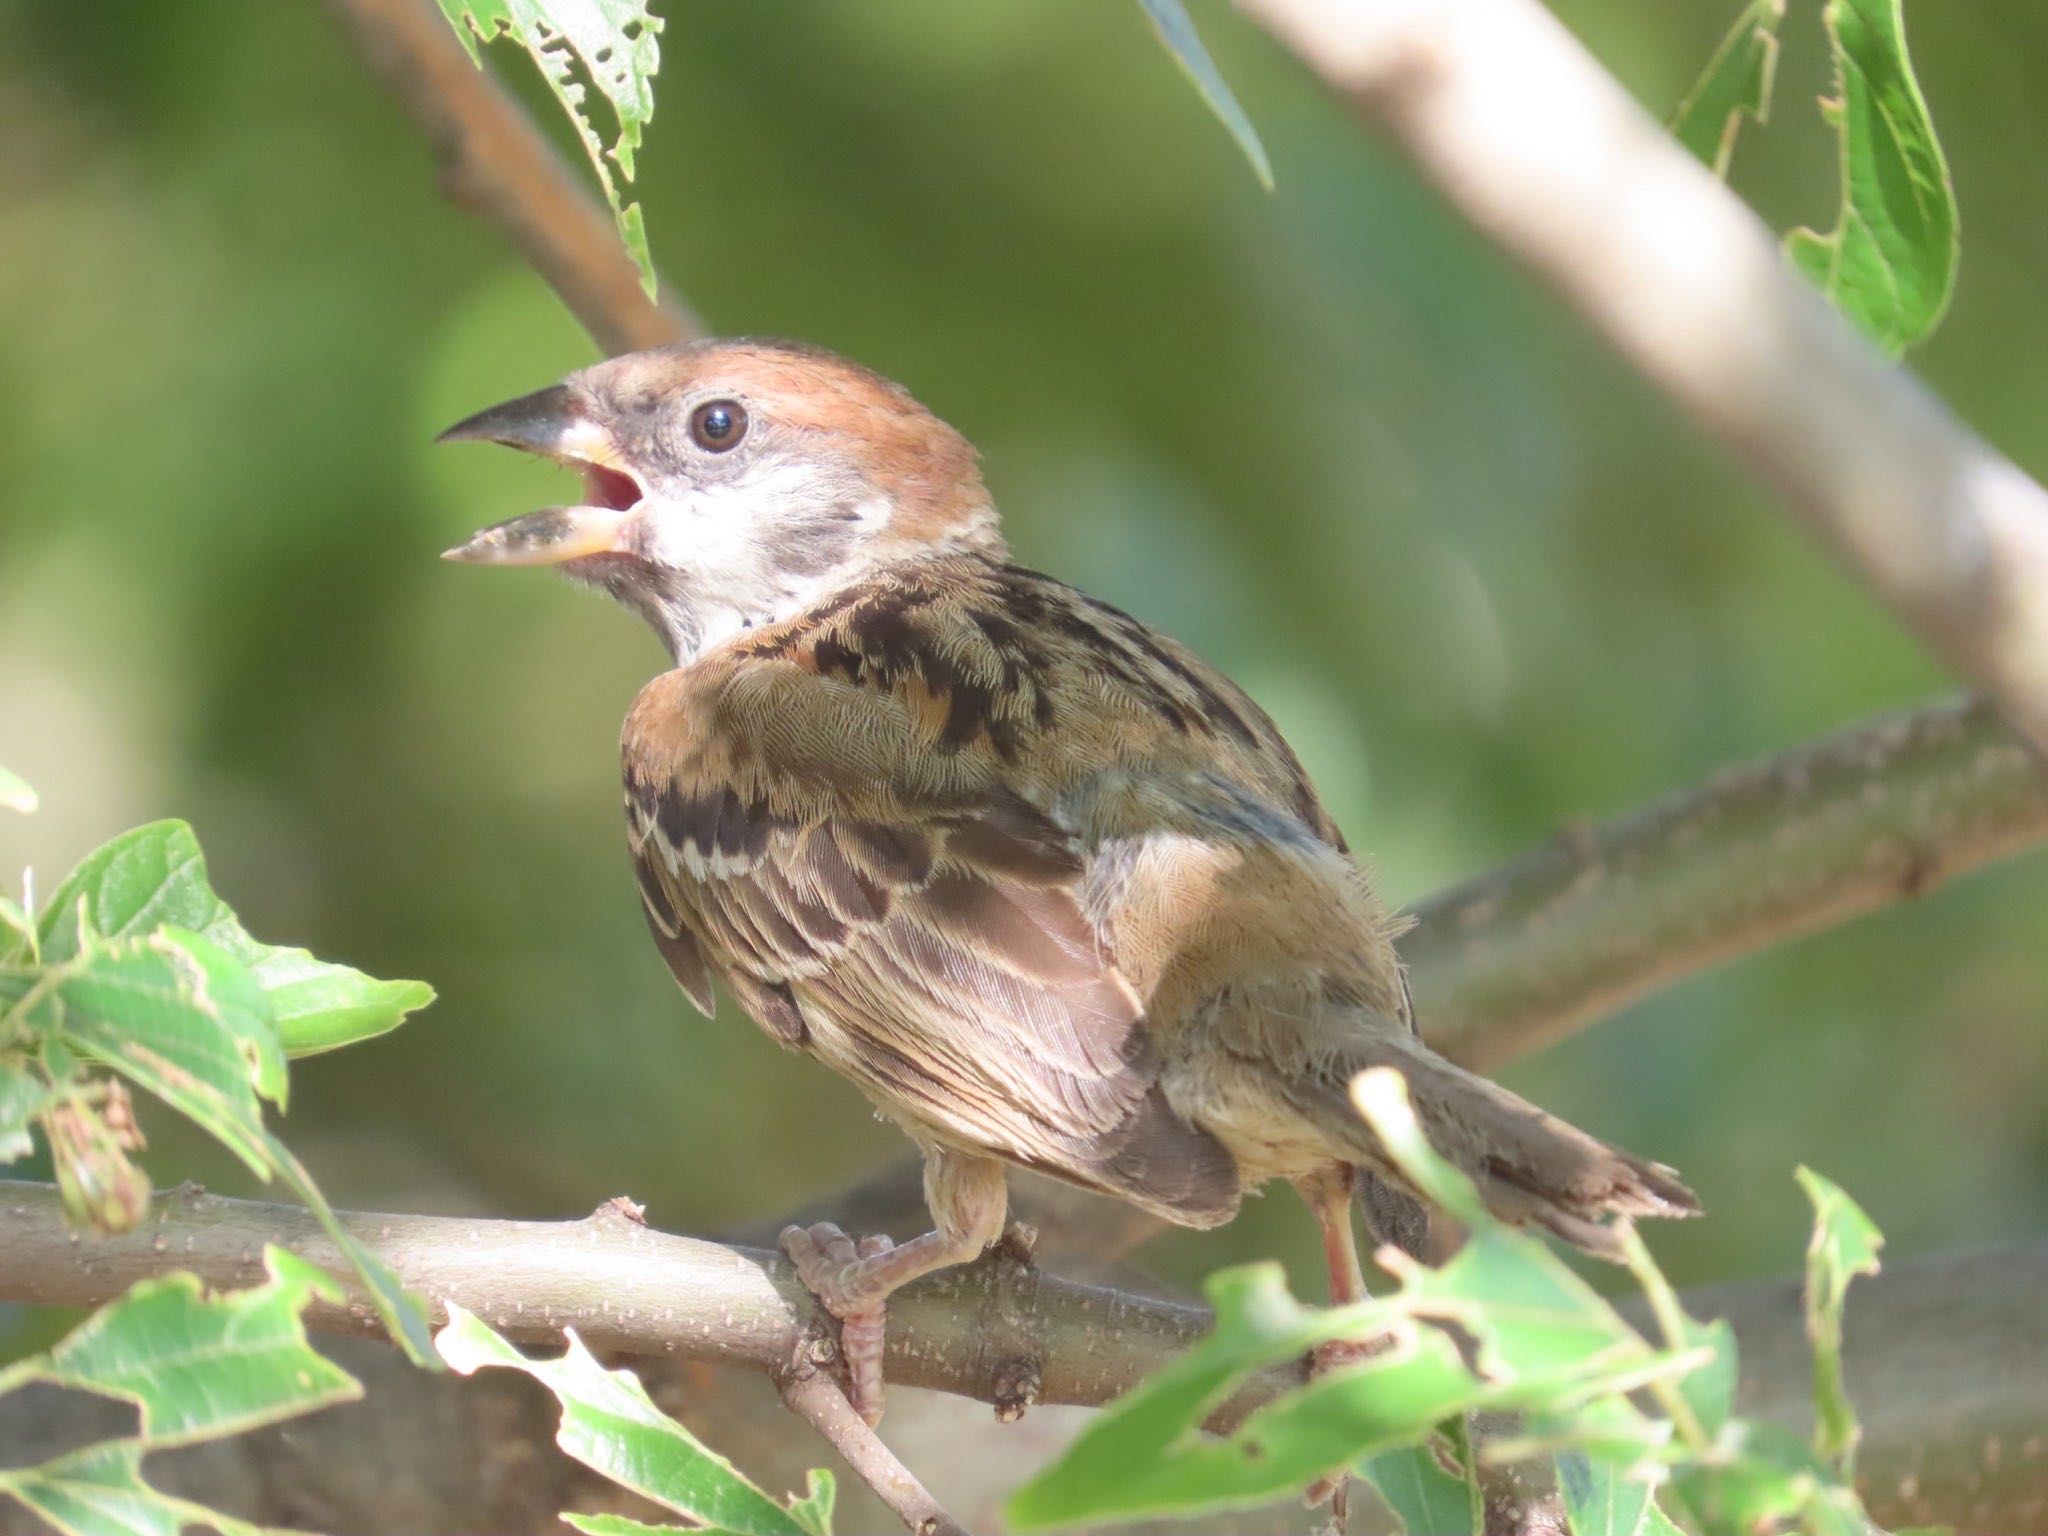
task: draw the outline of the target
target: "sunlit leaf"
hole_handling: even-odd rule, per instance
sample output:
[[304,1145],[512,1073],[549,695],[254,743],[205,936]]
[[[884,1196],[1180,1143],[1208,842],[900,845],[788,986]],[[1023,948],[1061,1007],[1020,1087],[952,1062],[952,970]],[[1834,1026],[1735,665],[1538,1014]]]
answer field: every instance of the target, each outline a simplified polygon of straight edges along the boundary
[[4,767],[0,767],[0,808],[25,813],[33,812],[37,808],[38,798],[33,788],[18,776]]
[[[631,183],[635,176],[634,158],[654,109],[653,81],[659,67],[658,34],[663,24],[644,0],[438,0],[443,11],[481,67],[475,38],[488,42],[502,32],[526,47],[568,116],[594,168],[624,244],[640,270],[643,287],[651,299],[656,291],[656,279],[639,204],[623,202],[619,182]],[[587,81],[594,83],[611,105],[618,131],[607,146],[589,105]]]
[[1779,49],[1777,32],[1784,13],[1784,0],[1748,0],[1733,27],[1718,45],[1703,72],[1674,115],[1672,128],[1677,139],[1724,178],[1744,119],[1767,122]]
[[1176,60],[1206,104],[1238,144],[1264,189],[1273,190],[1274,179],[1270,161],[1256,130],[1207,51],[1182,0],[1138,0],[1159,38]]
[[0,1494],[10,1495],[63,1536],[177,1536],[191,1527],[205,1527],[226,1536],[267,1536],[271,1528],[260,1527],[152,1488],[141,1475],[142,1446],[133,1440],[100,1444],[26,1469],[0,1471]]
[[[557,1442],[565,1452],[619,1484],[718,1531],[743,1536],[828,1536],[832,1500],[829,1474],[813,1471],[808,1494],[787,1504],[777,1502],[677,1422],[660,1411],[631,1372],[603,1370],[572,1331],[567,1334],[567,1353],[553,1360],[531,1360],[469,1312],[450,1303],[448,1323],[436,1337],[436,1346],[449,1367],[466,1376],[485,1366],[522,1370],[553,1392],[563,1407]],[[609,1535],[632,1527],[612,1527]]]
[[1429,1445],[1417,1445],[1380,1453],[1363,1460],[1356,1469],[1400,1521],[1406,1536],[1479,1536],[1481,1525],[1475,1515],[1472,1487],[1465,1478],[1448,1472]]
[[111,839],[78,864],[44,906],[39,922],[43,959],[53,966],[78,954],[83,930],[107,938],[140,937],[167,923],[199,933],[248,965],[268,997],[277,1036],[287,1055],[328,1050],[386,1032],[433,999],[432,989],[420,981],[381,981],[346,966],[318,960],[302,949],[266,945],[252,938],[211,886],[197,840],[188,824],[170,819],[145,825]]
[[65,1536],[174,1536],[191,1527],[207,1527],[229,1536],[259,1536],[260,1528],[150,1487],[141,1474],[145,1451],[213,1440],[360,1396],[360,1384],[309,1347],[300,1313],[316,1295],[337,1300],[341,1291],[320,1270],[273,1246],[264,1255],[270,1279],[250,1289],[208,1295],[189,1273],[145,1280],[86,1320],[46,1353],[6,1369],[0,1392],[34,1381],[122,1398],[137,1405],[140,1432],[31,1466],[0,1470],[0,1495],[10,1496]]
[[261,992],[242,963],[197,934],[168,927],[146,938],[97,944],[63,973],[55,988],[64,1038],[193,1119],[260,1175],[270,1169],[256,1081],[283,1071]]
[[1835,228],[1825,236],[1804,228],[1788,236],[1788,249],[1796,264],[1887,351],[1896,354],[1934,329],[1950,301],[1959,255],[1959,220],[1950,174],[1908,57],[1901,0],[1828,0],[1824,13],[1834,59],[1836,96],[1823,107],[1840,140],[1841,204]]
[[1850,1283],[1857,1275],[1876,1275],[1882,1235],[1864,1212],[1835,1184],[1803,1166],[1796,1175],[1814,1207],[1815,1225],[1807,1256],[1804,1296],[1805,1325],[1814,1351],[1813,1377],[1816,1452],[1848,1471],[1860,1432],[1844,1386],[1842,1358],[1843,1312]]
[[79,1325],[46,1354],[27,1363],[33,1378],[61,1386],[126,1398],[140,1409],[140,1436],[151,1447],[182,1445],[241,1432],[362,1395],[359,1384],[309,1345],[300,1313],[315,1296],[338,1302],[344,1294],[331,1276],[274,1245],[264,1251],[270,1279],[252,1289],[207,1294],[195,1276],[179,1272],[143,1281]]

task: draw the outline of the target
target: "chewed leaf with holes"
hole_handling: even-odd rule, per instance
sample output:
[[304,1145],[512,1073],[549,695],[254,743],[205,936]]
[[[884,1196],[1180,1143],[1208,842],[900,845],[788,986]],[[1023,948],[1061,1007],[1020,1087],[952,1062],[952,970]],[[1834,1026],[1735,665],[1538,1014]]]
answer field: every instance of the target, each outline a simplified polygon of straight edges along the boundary
[[[657,1407],[631,1372],[604,1370],[571,1331],[566,1354],[551,1360],[531,1360],[472,1314],[451,1302],[448,1323],[436,1337],[436,1346],[449,1367],[464,1375],[489,1366],[523,1370],[555,1394],[563,1408],[557,1443],[571,1456],[621,1485],[701,1523],[699,1528],[742,1536],[829,1536],[834,1485],[828,1473],[813,1471],[805,1497],[778,1502]],[[599,1522],[577,1527],[607,1535],[660,1529]]]
[[[571,121],[593,165],[624,242],[639,269],[648,297],[654,296],[656,281],[639,204],[623,202],[619,184],[635,180],[635,154],[654,109],[653,81],[659,67],[658,33],[662,24],[644,0],[439,0],[442,9],[479,63],[475,41],[507,33],[528,50]],[[608,99],[618,130],[607,146],[592,114],[585,77]]]
[[0,1506],[10,1497],[66,1536],[173,1536],[191,1527],[207,1527],[229,1536],[258,1536],[259,1528],[154,1488],[142,1477],[141,1460],[147,1451],[214,1440],[361,1396],[360,1384],[309,1347],[300,1313],[316,1296],[335,1301],[342,1293],[323,1272],[273,1246],[264,1252],[270,1279],[249,1290],[207,1294],[189,1273],[145,1280],[95,1314],[47,1352],[0,1371],[0,1394],[32,1381],[127,1399],[139,1408],[138,1433],[29,1466],[0,1469]]
[[1949,170],[1907,53],[1901,0],[1828,0],[1824,13],[1834,59],[1836,96],[1823,107],[1840,140],[1841,203],[1835,228],[1825,236],[1806,229],[1792,231],[1787,243],[1794,262],[1886,351],[1896,354],[1932,330],[1949,304],[1959,257],[1959,218]]
[[1743,120],[1767,121],[1779,49],[1777,32],[1784,15],[1785,0],[1748,0],[1730,32],[1725,36],[1674,117],[1672,131],[1680,142],[1725,179]]
[[300,1313],[316,1297],[338,1303],[344,1294],[331,1276],[274,1245],[264,1252],[270,1279],[251,1289],[209,1295],[189,1272],[144,1280],[82,1323],[44,1355],[25,1363],[33,1377],[55,1385],[130,1399],[140,1409],[140,1436],[150,1448],[177,1446],[235,1434],[362,1395],[355,1380],[311,1348]]

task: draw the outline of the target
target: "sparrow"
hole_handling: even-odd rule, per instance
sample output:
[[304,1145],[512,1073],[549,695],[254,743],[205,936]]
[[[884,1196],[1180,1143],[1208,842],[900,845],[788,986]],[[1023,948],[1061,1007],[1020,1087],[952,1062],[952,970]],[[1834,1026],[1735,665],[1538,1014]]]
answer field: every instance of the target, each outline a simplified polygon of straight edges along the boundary
[[1399,1071],[1430,1142],[1473,1180],[1493,1213],[1614,1258],[1634,1217],[1695,1215],[1696,1199],[1670,1169],[1617,1150],[1435,1054],[1420,1038],[1395,941],[1402,930],[1269,716],[1217,669],[1128,614],[1010,559],[972,445],[895,383],[827,351],[786,341],[711,340],[616,357],[459,423],[441,439],[494,441],[579,470],[582,502],[521,515],[477,533],[445,558],[478,564],[551,566],[610,595],[648,621],[675,664],[639,692],[622,729],[624,805],[638,891],[655,943],[683,992],[708,1017],[718,981],[771,1038],[846,1077],[921,1148],[933,1231],[899,1244],[822,1224],[785,1231],[782,1248],[841,1330],[854,1405],[873,1423],[882,1408],[883,1307],[890,1293],[920,1275],[976,1258],[1005,1232],[1007,1166],[1048,1173],[1193,1228],[1228,1222],[1247,1193],[1280,1178],[1299,1189],[1322,1229],[1333,1303],[1366,1294],[1351,1210],[1362,1183],[1397,1226],[1414,1197],[1348,1096],[1352,1078],[1375,1065]]

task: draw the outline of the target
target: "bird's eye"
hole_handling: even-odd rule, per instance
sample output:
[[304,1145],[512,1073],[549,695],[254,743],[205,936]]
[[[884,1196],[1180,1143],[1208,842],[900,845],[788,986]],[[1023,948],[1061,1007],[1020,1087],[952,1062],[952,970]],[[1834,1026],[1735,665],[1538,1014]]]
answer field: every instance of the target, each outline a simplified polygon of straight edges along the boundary
[[699,405],[692,413],[689,424],[690,436],[697,445],[708,452],[718,453],[729,450],[740,442],[747,430],[748,418],[745,408],[735,401],[720,400]]

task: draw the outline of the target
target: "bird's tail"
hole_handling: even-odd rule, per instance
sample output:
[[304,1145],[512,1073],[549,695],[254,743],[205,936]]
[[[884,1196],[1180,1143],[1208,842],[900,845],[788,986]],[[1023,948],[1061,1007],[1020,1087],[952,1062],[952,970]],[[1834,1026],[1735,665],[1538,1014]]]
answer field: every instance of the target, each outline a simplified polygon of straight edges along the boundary
[[1433,1147],[1474,1181],[1488,1209],[1507,1223],[1538,1225],[1595,1256],[1619,1260],[1623,1233],[1635,1217],[1684,1217],[1700,1214],[1698,1201],[1673,1170],[1609,1146],[1503,1088],[1440,1057],[1417,1040],[1396,1037],[1378,1042],[1308,1091],[1315,1103],[1301,1106],[1355,1150],[1366,1168],[1401,1183],[1374,1135],[1348,1099],[1348,1083],[1356,1073],[1372,1066],[1391,1066],[1404,1077],[1416,1114]]

